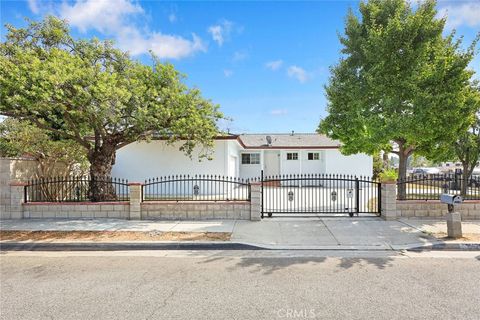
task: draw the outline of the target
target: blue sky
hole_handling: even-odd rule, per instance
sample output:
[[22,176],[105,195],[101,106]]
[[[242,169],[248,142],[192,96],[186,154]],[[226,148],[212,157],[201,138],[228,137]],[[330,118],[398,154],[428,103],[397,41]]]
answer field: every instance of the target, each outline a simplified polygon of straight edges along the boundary
[[[187,84],[201,88],[204,96],[221,105],[221,110],[233,120],[221,124],[222,129],[229,128],[231,132],[314,132],[320,119],[326,115],[326,101],[323,87],[328,79],[328,68],[338,61],[340,47],[337,34],[343,30],[344,20],[349,8],[357,9],[358,1],[259,2],[201,1],[162,2],[158,1],[102,0],[51,1],[29,0],[25,1],[2,1],[0,17],[2,26],[7,23],[17,26],[25,26],[24,16],[39,21],[45,14],[53,14],[69,20],[74,37],[89,37],[96,36],[103,39],[114,39],[120,48],[130,51],[136,59],[149,63],[148,50],[152,50],[165,61],[173,63],[177,69],[188,75]],[[465,37],[465,44],[469,44],[480,29],[480,0],[466,1],[442,1],[438,2],[439,14],[448,16],[448,30],[455,28],[458,34]],[[480,60],[478,56],[472,64],[473,68],[480,72]],[[2,40],[6,31],[2,28]]]

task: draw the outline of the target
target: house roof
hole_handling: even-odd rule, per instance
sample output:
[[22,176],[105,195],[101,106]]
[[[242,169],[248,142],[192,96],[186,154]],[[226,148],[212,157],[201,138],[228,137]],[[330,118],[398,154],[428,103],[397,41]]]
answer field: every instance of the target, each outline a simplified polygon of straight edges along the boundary
[[[324,148],[339,148],[341,144],[338,140],[333,140],[322,134],[310,133],[298,133],[272,134],[267,133],[263,134],[242,134],[238,135],[238,140],[243,147],[249,149],[267,149],[271,148],[292,149],[309,148],[307,149]],[[267,141],[267,136],[271,136],[271,145]]]

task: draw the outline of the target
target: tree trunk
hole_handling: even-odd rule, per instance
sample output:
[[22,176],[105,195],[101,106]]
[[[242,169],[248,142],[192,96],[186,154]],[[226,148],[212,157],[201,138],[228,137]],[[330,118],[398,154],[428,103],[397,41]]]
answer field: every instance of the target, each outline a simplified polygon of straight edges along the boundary
[[389,167],[389,159],[388,154],[385,150],[383,153],[383,169],[387,170]]
[[92,149],[89,153],[88,157],[90,164],[90,187],[89,198],[93,201],[112,201],[117,199],[114,186],[111,182],[111,172],[115,157],[115,146],[106,144],[103,144],[102,147]]
[[[399,159],[398,181],[399,180],[404,182],[407,177],[407,162],[408,158],[411,153],[411,150],[407,150],[404,145],[403,143],[398,143],[399,149],[398,153]],[[405,200],[407,195],[406,194],[406,185],[405,183],[401,183],[397,185],[398,187],[398,199],[403,200]]]
[[473,171],[474,166],[475,168],[475,163],[469,163],[468,160],[466,162],[462,162],[462,166],[463,168],[462,172],[461,187],[461,196],[465,199],[467,195],[469,178]]

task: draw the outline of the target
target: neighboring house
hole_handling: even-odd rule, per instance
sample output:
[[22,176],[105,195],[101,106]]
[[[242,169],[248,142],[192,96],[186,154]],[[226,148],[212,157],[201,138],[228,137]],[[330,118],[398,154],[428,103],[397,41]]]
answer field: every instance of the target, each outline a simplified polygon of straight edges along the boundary
[[143,141],[129,144],[117,151],[116,162],[112,171],[113,176],[126,178],[132,181],[142,181],[149,178],[176,175],[182,175],[209,174],[245,178],[260,177],[262,169],[265,176],[285,174],[342,174],[372,176],[373,161],[371,156],[360,154],[345,156],[340,153],[340,143],[321,134],[292,134],[246,134],[216,137],[211,160],[198,161],[198,148],[190,158],[184,155],[179,149],[180,143],[170,145],[164,140]]

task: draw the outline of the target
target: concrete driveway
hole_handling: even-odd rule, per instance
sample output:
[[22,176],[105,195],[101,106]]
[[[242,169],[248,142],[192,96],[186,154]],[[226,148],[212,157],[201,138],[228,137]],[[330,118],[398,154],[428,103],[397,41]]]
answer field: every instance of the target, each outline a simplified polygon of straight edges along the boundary
[[293,249],[297,248],[310,249],[400,249],[409,247],[415,244],[422,245],[438,241],[419,230],[400,221],[384,221],[379,218],[273,218],[265,219],[258,223],[237,221],[232,234],[232,241],[260,244],[272,248]]

